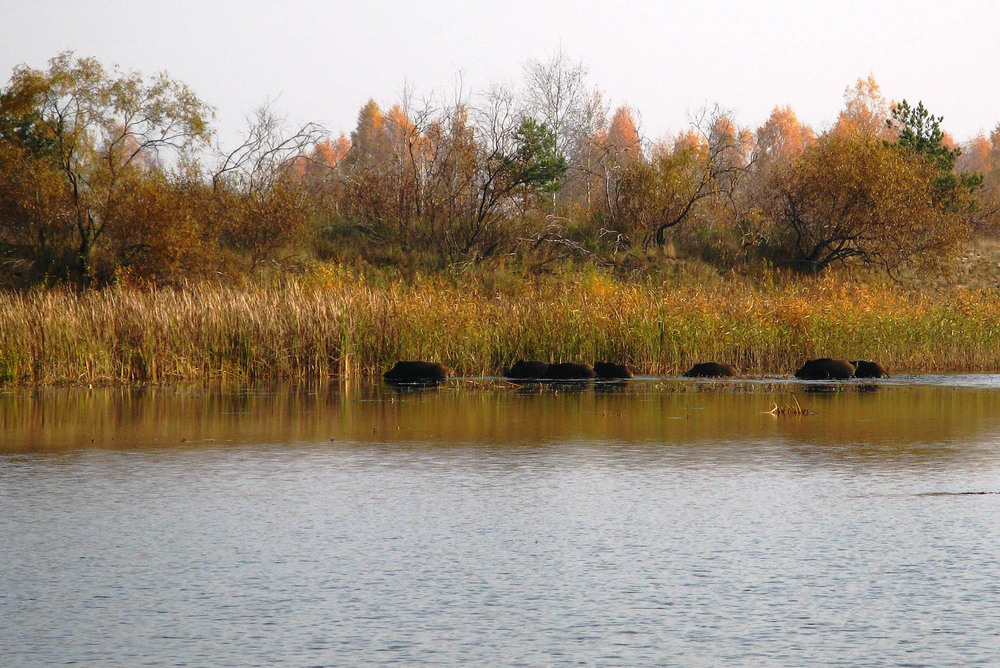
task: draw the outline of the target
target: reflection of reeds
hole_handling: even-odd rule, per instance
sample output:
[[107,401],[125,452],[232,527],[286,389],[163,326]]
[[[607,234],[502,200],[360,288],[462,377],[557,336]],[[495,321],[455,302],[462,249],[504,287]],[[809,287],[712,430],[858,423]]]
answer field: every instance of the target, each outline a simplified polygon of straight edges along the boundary
[[0,294],[0,380],[19,382],[160,382],[173,379],[356,377],[380,373],[398,359],[440,360],[461,376],[497,375],[517,357],[555,361],[618,361],[642,374],[675,375],[699,361],[716,360],[734,364],[748,374],[790,373],[805,359],[824,356],[877,360],[894,372],[1000,370],[1000,299],[992,293],[953,292],[931,296],[911,293],[897,287],[876,287],[825,280],[754,287],[734,279],[704,284],[686,280],[677,285],[625,283],[595,272],[501,288],[482,280],[429,278],[372,285],[345,270],[333,270],[273,287],[229,287],[198,285],[183,289],[120,289],[79,294],[60,290]]

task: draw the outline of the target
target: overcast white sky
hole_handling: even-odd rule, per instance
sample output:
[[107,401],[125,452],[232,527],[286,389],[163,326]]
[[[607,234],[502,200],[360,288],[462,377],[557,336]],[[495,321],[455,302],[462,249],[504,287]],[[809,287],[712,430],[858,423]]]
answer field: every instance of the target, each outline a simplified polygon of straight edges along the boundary
[[872,73],[889,99],[923,100],[932,113],[945,116],[944,127],[961,141],[994,128],[1000,120],[1000,1],[962,2],[875,0],[816,3],[808,0],[596,1],[508,0],[486,3],[471,0],[409,1],[128,0],[105,1],[0,0],[0,78],[5,86],[13,67],[22,62],[41,69],[59,51],[70,50],[149,75],[163,70],[187,84],[218,111],[216,127],[225,143],[233,142],[253,108],[269,98],[294,121],[319,121],[334,134],[354,128],[358,110],[370,97],[387,107],[398,100],[408,80],[419,94],[451,90],[460,71],[466,89],[480,89],[497,80],[516,81],[527,58],[544,60],[560,49],[589,68],[591,84],[603,90],[613,106],[628,103],[641,114],[643,133],[654,140],[684,128],[692,111],[714,102],[733,110],[740,124],[758,127],[776,105],[791,105],[800,118],[820,131],[831,124],[842,106],[845,87]]

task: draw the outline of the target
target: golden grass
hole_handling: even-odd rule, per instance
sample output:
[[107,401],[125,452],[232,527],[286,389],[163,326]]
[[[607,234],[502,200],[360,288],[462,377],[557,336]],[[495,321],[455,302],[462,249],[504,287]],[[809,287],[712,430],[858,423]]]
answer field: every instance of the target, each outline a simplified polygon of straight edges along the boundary
[[0,294],[0,380],[17,383],[169,382],[173,380],[356,377],[379,374],[399,359],[439,360],[460,376],[497,375],[516,358],[589,362],[609,360],[627,363],[640,374],[675,375],[702,361],[729,362],[751,375],[791,373],[806,358],[825,356],[877,360],[894,372],[1000,371],[1000,299],[995,292],[954,289],[933,295],[830,278],[754,286],[736,278],[629,284],[592,269],[554,279],[501,284],[473,278],[449,280],[439,276],[370,286],[363,276],[339,267],[326,267],[277,287],[232,287],[197,285],[182,289],[117,289],[79,294],[61,290]]

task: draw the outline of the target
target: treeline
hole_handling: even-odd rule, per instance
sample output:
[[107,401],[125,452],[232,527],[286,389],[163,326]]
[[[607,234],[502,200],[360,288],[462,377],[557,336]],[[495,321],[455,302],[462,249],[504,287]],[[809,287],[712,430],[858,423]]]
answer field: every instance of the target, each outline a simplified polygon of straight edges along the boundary
[[62,53],[44,71],[20,65],[0,93],[0,284],[10,287],[67,282],[84,288],[122,281],[169,283],[194,278],[236,278],[299,268],[317,260],[431,270],[506,262],[534,272],[556,262],[582,262],[643,269],[667,257],[697,258],[721,268],[776,266],[811,274],[839,264],[862,264],[892,273],[913,263],[943,263],[975,233],[990,231],[1000,202],[1000,128],[959,148],[924,105],[885,101],[871,77],[848,90],[837,123],[820,134],[799,122],[790,108],[777,108],[757,130],[741,127],[724,109],[705,109],[684,132],[652,143],[642,135],[635,112],[624,105],[611,112],[599,91],[588,84],[585,67],[559,54],[546,62],[527,62],[519,89],[498,85],[479,95],[417,101],[411,94],[385,112],[372,100],[362,107],[353,133],[333,138],[317,125],[290,128],[266,106],[249,121],[242,144],[226,151],[212,144],[212,110],[183,84],[161,74],[151,78],[104,68],[97,60]]

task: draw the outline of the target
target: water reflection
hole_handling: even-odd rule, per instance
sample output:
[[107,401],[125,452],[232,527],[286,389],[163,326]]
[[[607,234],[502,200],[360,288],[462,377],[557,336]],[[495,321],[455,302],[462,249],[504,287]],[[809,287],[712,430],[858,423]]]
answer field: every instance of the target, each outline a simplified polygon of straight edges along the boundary
[[[718,456],[745,458],[764,448],[780,448],[810,461],[839,462],[882,458],[959,459],[977,456],[977,443],[989,448],[997,438],[1000,395],[995,379],[964,376],[950,386],[937,376],[930,382],[806,383],[774,379],[735,382],[658,379],[613,383],[512,385],[496,379],[458,379],[436,388],[392,388],[379,383],[350,382],[291,386],[62,389],[14,390],[0,394],[1,451],[7,453],[67,450],[195,447],[255,443],[407,444],[440,447],[543,446],[555,443],[622,444],[679,452],[692,445],[691,456],[714,460]],[[800,405],[804,414],[770,414],[775,405]]]

